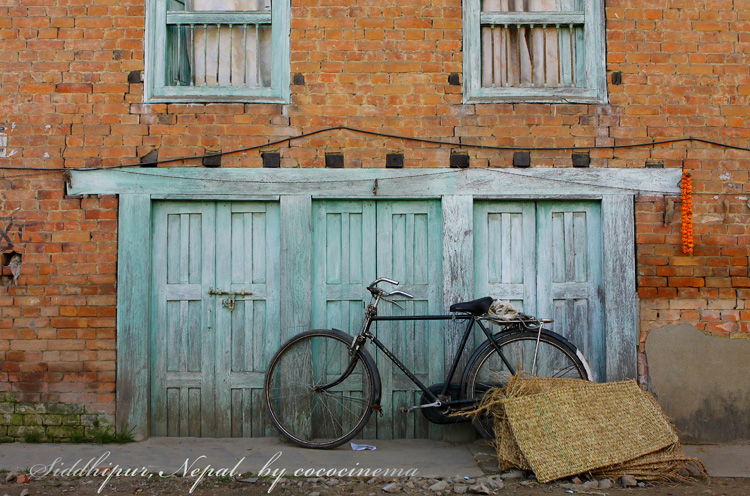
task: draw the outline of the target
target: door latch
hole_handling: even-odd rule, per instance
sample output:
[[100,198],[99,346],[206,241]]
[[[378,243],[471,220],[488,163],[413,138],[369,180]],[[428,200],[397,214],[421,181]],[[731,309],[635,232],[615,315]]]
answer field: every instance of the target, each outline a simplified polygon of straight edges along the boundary
[[254,293],[247,291],[225,291],[218,288],[209,287],[209,295],[214,295],[227,296],[227,298],[222,299],[222,307],[227,309],[231,312],[235,309],[236,296],[248,296]]

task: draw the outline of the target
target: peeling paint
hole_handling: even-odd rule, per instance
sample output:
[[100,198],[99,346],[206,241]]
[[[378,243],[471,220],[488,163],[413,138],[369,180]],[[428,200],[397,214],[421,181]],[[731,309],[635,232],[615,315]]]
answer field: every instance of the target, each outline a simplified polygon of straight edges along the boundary
[[[0,158],[8,158],[13,156],[18,152],[15,150],[9,150],[7,147],[8,140],[7,127],[0,126]],[[11,123],[10,131],[13,131],[17,125],[15,123]]]
[[732,180],[732,174],[727,172],[725,172],[719,176],[719,180],[720,179],[724,181],[728,181]]

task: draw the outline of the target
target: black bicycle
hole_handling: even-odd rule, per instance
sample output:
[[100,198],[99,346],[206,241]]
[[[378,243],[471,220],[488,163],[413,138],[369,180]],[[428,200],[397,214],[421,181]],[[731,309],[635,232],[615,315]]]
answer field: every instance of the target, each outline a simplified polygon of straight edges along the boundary
[[[299,334],[284,344],[273,357],[265,375],[264,394],[266,405],[271,421],[283,436],[301,447],[327,449],[334,448],[352,439],[363,429],[374,410],[380,410],[381,382],[376,363],[365,347],[369,339],[423,392],[420,404],[401,410],[406,413],[419,409],[431,423],[454,423],[466,419],[452,414],[474,408],[489,389],[501,386],[514,374],[523,372],[538,376],[592,379],[590,369],[582,353],[565,338],[541,326],[550,320],[540,320],[524,315],[505,320],[487,314],[493,302],[491,296],[450,306],[451,315],[377,316],[378,303],[396,296],[412,298],[409,294],[399,290],[388,292],[378,287],[379,283],[399,284],[387,278],[379,278],[366,288],[372,295],[360,331],[354,336],[335,329],[313,330]],[[467,325],[445,382],[427,387],[370,331],[373,321],[465,320]],[[488,337],[473,353],[458,385],[451,384],[472,329],[476,326]],[[493,435],[491,418],[479,416],[474,419],[474,426],[484,438],[491,439]],[[502,330],[493,334],[486,325],[490,322],[499,325]]]

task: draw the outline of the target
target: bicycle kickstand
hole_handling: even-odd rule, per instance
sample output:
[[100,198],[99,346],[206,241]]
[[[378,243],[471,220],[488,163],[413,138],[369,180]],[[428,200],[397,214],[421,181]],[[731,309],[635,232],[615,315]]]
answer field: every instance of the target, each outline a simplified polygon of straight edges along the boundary
[[432,403],[413,406],[411,407],[403,407],[399,409],[403,413],[409,413],[417,409],[429,408],[442,406],[441,400],[440,402],[439,400]]

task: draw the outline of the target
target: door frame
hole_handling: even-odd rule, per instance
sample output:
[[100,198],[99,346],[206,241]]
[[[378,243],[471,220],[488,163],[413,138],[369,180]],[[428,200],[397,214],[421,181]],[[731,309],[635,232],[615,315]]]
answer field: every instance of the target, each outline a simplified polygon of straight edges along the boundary
[[[296,274],[310,272],[312,265],[312,199],[441,199],[443,218],[443,291],[445,308],[457,301],[473,298],[473,199],[520,199],[601,200],[606,358],[606,381],[636,378],[638,328],[635,259],[634,196],[678,195],[682,169],[581,169],[563,168],[505,169],[345,169],[212,169],[190,167],[156,169],[128,168],[72,170],[66,194],[119,194],[118,250],[116,424],[129,426],[138,440],[149,437],[149,352],[150,278],[143,275],[151,273],[151,209],[153,200],[280,200],[281,256],[280,272],[282,301],[281,316],[281,337],[282,341],[310,325],[312,306],[311,280],[300,280]],[[446,338],[445,357],[452,357],[458,343]]]

